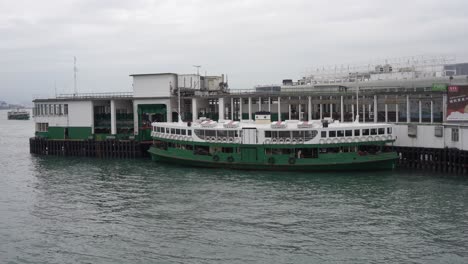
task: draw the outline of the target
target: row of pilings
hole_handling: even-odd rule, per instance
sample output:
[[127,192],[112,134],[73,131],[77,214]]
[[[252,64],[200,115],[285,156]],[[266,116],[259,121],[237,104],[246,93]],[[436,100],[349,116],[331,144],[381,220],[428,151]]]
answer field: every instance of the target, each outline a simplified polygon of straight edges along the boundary
[[38,137],[30,138],[30,153],[42,155],[65,156],[93,157],[106,159],[110,158],[131,159],[144,157],[148,156],[147,150],[151,144],[132,140],[107,140],[103,141],[87,140],[52,140]]
[[439,148],[426,148],[404,147],[394,147],[395,151],[399,154],[398,167],[419,169],[445,173],[461,174],[468,175],[468,151],[451,148],[437,149]]

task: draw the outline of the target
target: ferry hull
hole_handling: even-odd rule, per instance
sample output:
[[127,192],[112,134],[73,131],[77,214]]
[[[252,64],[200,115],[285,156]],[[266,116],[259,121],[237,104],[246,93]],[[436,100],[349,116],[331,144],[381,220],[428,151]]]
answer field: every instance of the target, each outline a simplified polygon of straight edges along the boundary
[[388,153],[378,158],[346,162],[327,162],[311,164],[270,164],[266,162],[227,162],[192,159],[188,157],[179,157],[166,155],[152,146],[149,151],[153,161],[168,163],[179,165],[187,166],[211,168],[220,168],[246,170],[259,170],[282,171],[364,171],[387,170],[391,170],[395,168],[397,157],[396,153]]

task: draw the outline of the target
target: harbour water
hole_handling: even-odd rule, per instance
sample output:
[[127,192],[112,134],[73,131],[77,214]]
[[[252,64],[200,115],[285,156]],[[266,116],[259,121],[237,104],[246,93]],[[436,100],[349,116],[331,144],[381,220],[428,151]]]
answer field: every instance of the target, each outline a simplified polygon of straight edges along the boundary
[[28,139],[33,133],[33,121],[6,121],[6,111],[0,111],[0,263],[365,263],[468,263],[468,178],[417,171],[400,170],[374,173],[306,173],[233,171],[218,169],[195,169],[155,163],[148,160],[103,160],[82,158],[43,157],[29,155]]

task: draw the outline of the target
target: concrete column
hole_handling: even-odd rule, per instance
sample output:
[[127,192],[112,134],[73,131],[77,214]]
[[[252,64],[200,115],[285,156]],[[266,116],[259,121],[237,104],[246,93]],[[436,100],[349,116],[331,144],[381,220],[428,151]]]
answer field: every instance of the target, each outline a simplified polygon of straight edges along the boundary
[[224,113],[225,108],[224,103],[224,98],[219,98],[218,101],[218,117],[219,115],[218,119],[219,121],[223,121],[225,116]]
[[431,100],[430,105],[430,123],[432,124],[434,122],[433,117],[433,100]]
[[351,106],[352,118],[353,123],[355,119],[354,107],[354,104],[352,104]]
[[322,96],[320,96],[319,112],[320,116],[320,120],[324,119],[323,118],[323,106],[321,102],[322,98]]
[[398,102],[395,106],[396,121],[397,124],[399,121],[399,105]]
[[243,118],[242,113],[243,115],[243,98],[239,98],[239,113],[240,111],[239,116],[239,117],[240,122]]
[[362,104],[362,108],[363,122],[365,122],[365,106],[366,108],[365,104]]
[[443,118],[443,123],[444,123],[448,120],[446,119],[447,113],[447,95],[445,94],[443,94],[442,102]]
[[197,100],[196,98],[192,98],[192,122],[196,121],[198,117],[197,104]]
[[170,98],[167,102],[166,107],[166,112],[167,110],[166,114],[167,116],[166,115],[167,122],[171,122],[173,121],[172,118],[172,104]]
[[112,135],[116,135],[117,133],[116,116],[116,111],[115,100],[111,100],[110,102],[111,110],[111,133]]
[[419,123],[422,123],[422,102],[420,99],[418,102],[419,110],[418,108],[419,114]]
[[368,109],[369,121],[371,121],[371,112],[372,108],[370,103],[368,106]]
[[387,124],[388,120],[388,106],[389,105],[385,104],[385,121]]
[[258,111],[262,111],[262,106],[261,105],[262,101],[261,103],[261,97],[259,97],[258,101],[259,99],[258,104]]
[[234,98],[231,98],[231,120],[234,120]]
[[333,118],[333,105],[334,104],[330,103],[330,118]]
[[301,104],[299,101],[298,110],[299,112],[298,119],[301,120],[301,116],[302,110]]
[[374,123],[377,123],[378,119],[378,112],[377,99],[377,95],[374,95]]
[[249,114],[248,120],[251,120],[252,118],[252,99],[250,96],[248,99],[248,116]]
[[281,121],[281,99],[282,98],[278,97],[278,121]]
[[409,95],[407,95],[406,98],[407,110],[406,108],[407,114],[406,112],[407,118],[407,123],[410,123],[411,120],[410,115],[410,104]]
[[287,120],[291,120],[291,104],[288,104],[289,108],[288,112],[289,114],[289,119]]
[[271,115],[271,97],[268,97],[268,110],[270,113]]
[[311,121],[312,119],[312,107],[311,96],[308,96],[308,120]]
[[344,122],[344,101],[343,96],[341,96],[340,101],[340,118],[341,116],[340,122]]

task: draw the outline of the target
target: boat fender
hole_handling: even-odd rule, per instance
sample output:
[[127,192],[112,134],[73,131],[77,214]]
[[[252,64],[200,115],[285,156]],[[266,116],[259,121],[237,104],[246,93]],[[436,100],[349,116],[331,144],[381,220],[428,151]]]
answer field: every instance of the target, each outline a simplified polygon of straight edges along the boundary
[[288,163],[292,165],[293,164],[295,164],[296,160],[296,158],[292,157],[291,156],[288,160]]
[[269,157],[268,160],[269,165],[270,164],[274,164],[275,162],[275,161],[274,157]]
[[213,157],[213,161],[218,162],[219,160],[219,156],[218,155],[214,155]]
[[231,156],[230,155],[227,159],[227,161],[232,163],[234,160],[235,159]]

